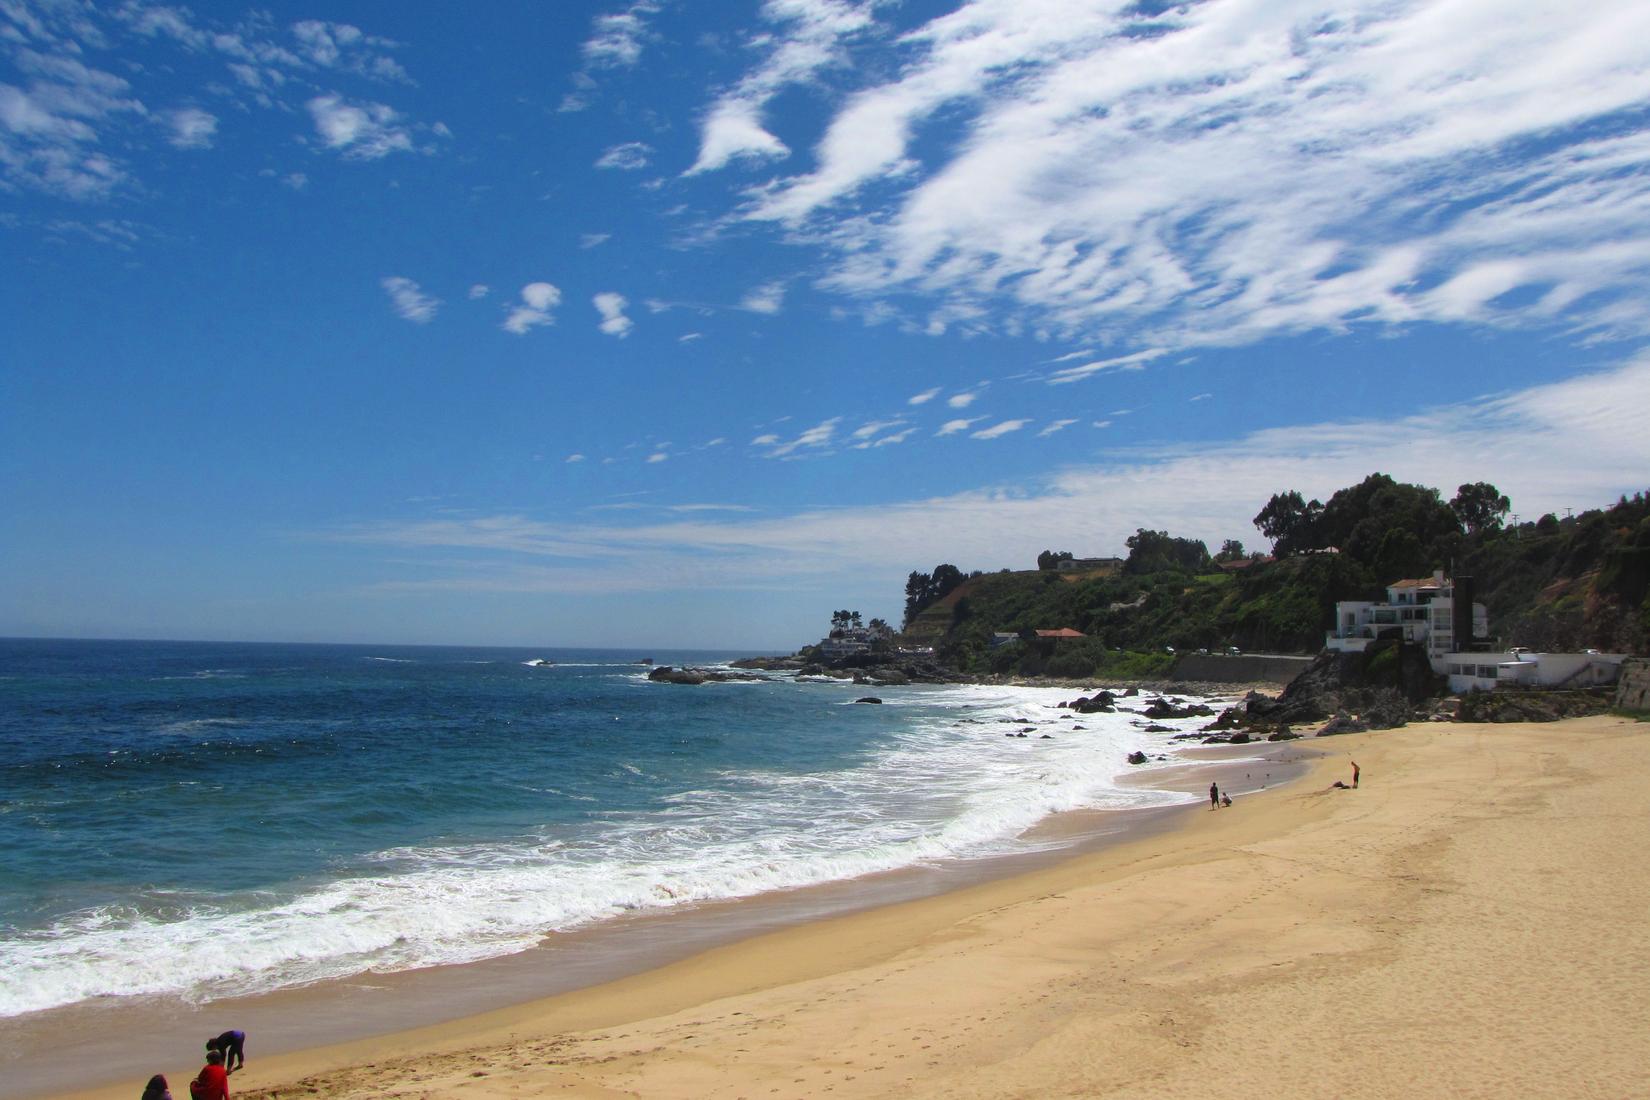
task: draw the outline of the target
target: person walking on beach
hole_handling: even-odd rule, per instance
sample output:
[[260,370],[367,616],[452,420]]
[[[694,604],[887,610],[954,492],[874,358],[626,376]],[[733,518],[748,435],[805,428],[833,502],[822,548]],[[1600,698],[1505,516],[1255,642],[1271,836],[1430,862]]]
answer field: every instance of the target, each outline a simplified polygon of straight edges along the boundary
[[244,1048],[246,1037],[245,1032],[240,1030],[229,1030],[214,1038],[206,1041],[207,1051],[217,1051],[223,1056],[226,1075],[244,1067]]
[[1360,768],[1356,761],[1352,761],[1353,780],[1352,785],[1354,789],[1358,788],[1360,780]]
[[206,1062],[195,1079],[190,1082],[190,1093],[192,1100],[229,1100],[228,1075],[223,1066],[223,1054],[215,1049],[207,1052]]
[[1210,788],[1209,792],[1211,804],[1211,809],[1216,809],[1220,808],[1220,791],[1216,782],[1212,782]]

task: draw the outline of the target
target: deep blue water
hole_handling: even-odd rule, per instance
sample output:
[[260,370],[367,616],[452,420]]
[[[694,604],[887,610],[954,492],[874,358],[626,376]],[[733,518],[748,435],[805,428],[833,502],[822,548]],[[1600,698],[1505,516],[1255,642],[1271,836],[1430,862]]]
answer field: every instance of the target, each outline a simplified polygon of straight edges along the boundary
[[630,911],[747,895],[1011,846],[1024,828],[1049,812],[1078,806],[1143,804],[1159,797],[1113,784],[1121,754],[1149,741],[1123,721],[1047,741],[1002,739],[1004,723],[1047,719],[1051,694],[1027,689],[947,687],[883,690],[887,706],[853,705],[863,688],[788,680],[686,687],[648,683],[639,659],[710,665],[734,654],[364,646],[0,640],[0,1015],[14,1015],[100,996],[142,994],[210,998],[360,973],[474,959],[524,949],[547,935]]

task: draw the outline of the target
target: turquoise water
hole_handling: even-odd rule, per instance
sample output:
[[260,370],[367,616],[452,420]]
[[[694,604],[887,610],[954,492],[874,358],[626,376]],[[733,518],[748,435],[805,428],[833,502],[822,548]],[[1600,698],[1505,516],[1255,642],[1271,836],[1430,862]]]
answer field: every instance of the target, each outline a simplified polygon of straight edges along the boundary
[[[865,688],[788,679],[685,687],[649,683],[640,660],[713,665],[735,654],[606,651],[0,640],[0,1017],[106,998],[162,995],[196,1002],[358,974],[476,960],[527,949],[547,936],[639,910],[662,910],[1024,847],[1019,834],[1046,815],[1066,809],[1166,804],[1182,797],[1117,785],[1127,751],[1164,746],[1124,715],[1072,717],[1050,708],[1070,691],[950,686],[881,689],[885,706],[855,705]],[[1036,722],[1031,738],[1002,736]]]

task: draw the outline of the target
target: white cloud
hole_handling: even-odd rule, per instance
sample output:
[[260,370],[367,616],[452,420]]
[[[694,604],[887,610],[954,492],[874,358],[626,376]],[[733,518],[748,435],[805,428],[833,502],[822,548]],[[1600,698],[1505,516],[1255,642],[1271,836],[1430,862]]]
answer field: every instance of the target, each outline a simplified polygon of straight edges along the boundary
[[408,152],[415,148],[412,132],[398,112],[384,104],[371,102],[350,104],[334,93],[311,98],[306,105],[313,119],[317,133],[328,148],[339,150],[348,158],[368,160],[381,158],[395,152]]
[[1191,402],[1198,402],[1211,399],[1214,395],[1208,392],[1204,392],[1195,395],[1188,399]]
[[[990,328],[1022,324],[1077,339],[1171,347],[1251,342],[1269,335],[1434,321],[1507,326],[1549,325],[1589,334],[1644,335],[1650,320],[1650,135],[1643,120],[1650,55],[1650,6],[1635,0],[1599,0],[1582,20],[1563,7],[1529,0],[1346,0],[1329,10],[1314,0],[1215,0],[1179,5],[1070,4],[1068,0],[973,0],[905,32],[896,57],[852,51],[875,36],[857,26],[823,36],[827,60],[779,69],[765,56],[707,111],[697,171],[721,166],[733,155],[781,156],[786,143],[763,128],[759,111],[780,88],[814,80],[819,64],[843,62],[845,90],[805,170],[747,190],[741,217],[784,223],[795,240],[823,247],[833,266],[822,285],[873,301],[903,291],[937,299],[943,308],[984,308]],[[771,52],[787,48],[802,32],[780,27]],[[870,9],[842,4],[832,10],[869,16]]]
[[935,432],[935,437],[943,437],[967,430],[974,424],[980,422],[985,417],[977,417],[964,419],[953,419],[946,422]]
[[849,439],[854,442],[867,441],[891,428],[901,427],[907,422],[902,419],[870,421],[850,433]]
[[647,144],[640,142],[628,142],[611,147],[594,163],[597,168],[624,170],[638,170],[647,166],[652,149]]
[[785,290],[783,283],[773,282],[752,289],[741,302],[741,308],[752,312],[764,314],[777,314],[782,306]]
[[490,293],[490,289],[489,285],[477,283],[472,285],[468,290],[467,295],[470,300],[477,300],[485,298]]
[[765,128],[762,115],[769,101],[788,85],[811,81],[820,70],[847,62],[844,45],[872,26],[872,4],[830,0],[770,0],[762,9],[763,18],[775,25],[775,32],[759,35],[753,44],[763,55],[762,63],[717,100],[707,112],[701,128],[700,152],[688,175],[719,169],[738,158],[761,160],[788,157],[789,148]]
[[189,149],[211,148],[217,129],[218,119],[213,114],[197,108],[185,108],[167,112],[164,119],[171,132],[168,140],[174,147]]
[[521,304],[512,307],[501,327],[506,331],[518,335],[524,335],[534,327],[553,324],[554,319],[550,312],[560,303],[561,294],[558,288],[547,282],[533,282],[524,286],[520,291]]
[[[1650,357],[1619,369],[1397,419],[1337,422],[1264,430],[1233,441],[1138,453],[1128,462],[1067,468],[1032,483],[987,486],[949,496],[802,510],[793,514],[604,527],[569,524],[514,515],[361,526],[328,534],[330,538],[434,556],[436,576],[383,586],[387,591],[429,589],[576,592],[793,586],[801,582],[831,589],[852,576],[898,591],[908,571],[932,561],[934,532],[945,532],[946,558],[968,569],[1023,565],[1049,544],[1074,545],[1117,554],[1137,527],[1148,526],[1217,545],[1225,538],[1255,539],[1251,519],[1271,494],[1291,488],[1320,500],[1378,470],[1400,479],[1450,490],[1460,483],[1492,479],[1524,515],[1609,504],[1621,493],[1642,491],[1650,459],[1650,433],[1642,432],[1642,410],[1650,406]],[[453,550],[465,551],[470,564],[451,564]],[[520,566],[524,554],[538,564]]]
[[770,433],[766,433],[756,437],[751,440],[751,445],[756,446],[766,446],[778,443],[780,437],[776,434]]
[[1067,384],[1083,380],[1099,373],[1111,371],[1138,371],[1144,369],[1145,364],[1168,353],[1167,348],[1153,348],[1126,355],[1096,361],[1056,371],[1047,376],[1047,382],[1052,385]]
[[611,292],[601,292],[593,296],[593,304],[602,317],[599,327],[603,333],[621,338],[626,337],[634,323],[623,313],[628,303],[626,298],[619,294]]
[[1024,419],[1011,419],[1000,422],[992,427],[971,433],[971,438],[986,440],[996,439],[1024,428],[1031,421]]
[[149,113],[125,79],[86,65],[74,57],[45,55],[26,48],[14,49],[11,58],[18,71],[28,76],[27,88],[0,82],[0,185],[31,189],[74,200],[104,199],[128,181],[129,173],[123,162],[97,148],[103,131],[116,127],[129,118],[147,119]]
[[434,318],[441,301],[423,293],[418,283],[408,278],[396,276],[381,279],[381,285],[389,296],[396,312],[404,319],[421,324],[427,323]]
[[587,63],[597,67],[623,68],[636,65],[640,58],[647,29],[646,17],[659,11],[657,4],[638,1],[623,11],[598,15],[593,19],[591,36],[583,43],[582,51]]
[[1111,427],[1114,421],[1107,419],[1105,420],[1097,420],[1092,422],[1092,426],[1098,429],[1103,429]]
[[699,332],[690,332],[682,335],[677,338],[679,343],[690,343],[699,340],[703,338],[703,334]]
[[668,460],[670,456],[667,452],[661,451],[657,451],[647,455],[646,462],[649,464],[654,464],[661,463]]
[[776,441],[765,457],[771,458],[784,458],[796,455],[800,451],[811,449],[818,450],[827,447],[832,441],[841,417],[832,417],[802,432],[795,438],[787,442]]
[[410,83],[410,78],[399,63],[382,51],[395,45],[386,39],[368,35],[353,25],[307,20],[293,24],[291,31],[298,44],[300,54],[309,62],[321,68],[340,69],[377,80]]
[[925,404],[930,401],[941,392],[941,387],[934,387],[917,394],[908,399],[908,404],[914,406]]
[[581,235],[579,245],[581,249],[588,249],[596,247],[604,243],[611,238],[611,234],[605,233],[587,233]]
[[1053,421],[1038,432],[1038,437],[1042,438],[1050,436],[1077,422],[1076,419],[1058,419]]
[[979,396],[978,390],[954,394],[947,399],[947,406],[958,409],[965,408],[972,404]]
[[304,172],[293,172],[282,176],[280,182],[285,186],[294,191],[302,191],[308,186],[309,178]]
[[564,462],[570,464],[576,464],[586,461],[586,456],[581,453],[574,453],[567,456]]

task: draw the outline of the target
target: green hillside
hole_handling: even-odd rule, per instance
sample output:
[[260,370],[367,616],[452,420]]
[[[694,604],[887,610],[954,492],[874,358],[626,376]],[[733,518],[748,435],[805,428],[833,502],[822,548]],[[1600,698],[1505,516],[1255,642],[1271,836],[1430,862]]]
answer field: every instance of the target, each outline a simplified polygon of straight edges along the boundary
[[[1463,487],[1449,503],[1436,491],[1376,474],[1320,503],[1289,492],[1275,495],[1256,518],[1256,527],[1273,540],[1279,557],[1233,567],[1235,542],[1222,549],[1230,568],[1220,569],[1201,543],[1143,530],[1129,540],[1130,554],[1122,573],[1086,575],[1048,569],[968,574],[946,564],[930,574],[913,573],[908,588],[907,644],[932,645],[946,663],[968,671],[1083,677],[1105,673],[1145,676],[1169,663],[1165,648],[1314,653],[1320,649],[1337,600],[1383,598],[1385,584],[1438,569],[1475,578],[1478,599],[1491,609],[1491,629],[1503,646],[1645,652],[1650,638],[1650,499],[1643,494],[1563,520],[1552,516],[1506,528],[1501,521],[1511,504],[1486,483]],[[1030,631],[1074,628],[1087,638],[1055,642],[1030,638]],[[1025,632],[1025,641],[992,650],[992,634]]]

